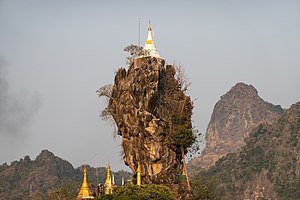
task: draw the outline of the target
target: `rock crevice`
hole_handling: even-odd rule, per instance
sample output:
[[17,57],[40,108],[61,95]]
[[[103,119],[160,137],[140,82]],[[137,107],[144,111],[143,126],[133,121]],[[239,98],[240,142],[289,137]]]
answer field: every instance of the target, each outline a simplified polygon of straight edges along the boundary
[[109,102],[107,109],[112,116],[118,128],[118,135],[122,136],[122,145],[124,153],[124,163],[129,166],[134,173],[139,162],[141,166],[143,183],[175,183],[177,179],[177,175],[181,170],[182,161],[180,149],[169,141],[173,134],[170,128],[172,116],[179,115],[183,119],[187,128],[192,128],[191,120],[192,110],[192,103],[189,96],[186,96],[180,89],[178,82],[174,77],[175,73],[175,68],[171,65],[165,65],[165,60],[153,57],[134,58],[134,62],[130,65],[128,70],[121,68],[117,71]]

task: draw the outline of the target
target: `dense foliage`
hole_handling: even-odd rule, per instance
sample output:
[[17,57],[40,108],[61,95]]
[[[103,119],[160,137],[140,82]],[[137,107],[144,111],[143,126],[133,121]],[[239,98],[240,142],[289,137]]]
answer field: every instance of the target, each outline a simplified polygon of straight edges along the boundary
[[177,145],[181,145],[186,149],[192,146],[195,142],[197,137],[195,133],[193,132],[192,128],[187,128],[185,124],[185,121],[181,119],[181,118],[177,116],[173,116],[172,121],[173,132],[174,132],[171,138],[171,141]]
[[184,120],[180,117],[176,115],[172,117],[171,121],[172,126],[171,131],[172,133],[170,138],[169,141],[171,145],[176,145],[177,149],[181,149],[181,145],[184,152],[185,150],[184,154],[188,153],[189,157],[193,156],[199,151],[200,147],[200,142],[197,140],[201,137],[201,133],[198,133],[198,131],[193,129],[194,128],[188,128]]
[[29,199],[32,200],[42,200],[40,199],[47,200],[73,200],[76,198],[77,194],[78,187],[77,183],[66,183],[68,184],[61,186],[63,187],[57,188],[52,190],[47,193],[42,193],[38,191],[31,195]]
[[215,191],[217,183],[217,178],[213,176],[211,177],[209,177],[206,179],[192,181],[191,185],[192,187],[190,200],[208,199],[213,199],[216,197],[215,192],[217,191]]
[[130,184],[126,184],[125,186],[119,187],[116,190],[112,195],[106,195],[100,198],[102,200],[150,200],[148,199],[155,200],[175,200],[175,196],[169,188],[163,185],[152,185],[154,184],[138,186]]

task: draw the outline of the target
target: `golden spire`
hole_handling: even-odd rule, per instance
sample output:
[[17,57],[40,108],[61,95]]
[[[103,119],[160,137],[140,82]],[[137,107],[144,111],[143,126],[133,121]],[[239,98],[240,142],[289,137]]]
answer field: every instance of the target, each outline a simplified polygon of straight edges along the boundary
[[148,36],[146,42],[146,44],[150,45],[148,44],[153,44],[153,40],[152,37],[153,35],[152,30],[150,25],[150,21],[149,19],[148,30]]
[[138,163],[138,166],[136,171],[137,173],[137,185],[140,186],[141,186],[141,170],[140,163]]
[[107,176],[105,184],[107,187],[111,179],[111,172],[110,167],[110,163],[108,162],[107,172]]
[[150,24],[150,20],[149,19],[148,27],[148,31],[152,31]]
[[86,169],[86,165],[84,165],[84,177],[82,185],[76,199],[78,200],[85,199],[94,199],[94,195],[93,197],[91,190],[90,192],[89,186],[87,180],[87,178],[86,173],[87,175]]
[[106,187],[105,191],[105,194],[111,194],[112,192],[111,174],[110,163],[108,162],[107,172],[107,176],[105,184],[105,189]]

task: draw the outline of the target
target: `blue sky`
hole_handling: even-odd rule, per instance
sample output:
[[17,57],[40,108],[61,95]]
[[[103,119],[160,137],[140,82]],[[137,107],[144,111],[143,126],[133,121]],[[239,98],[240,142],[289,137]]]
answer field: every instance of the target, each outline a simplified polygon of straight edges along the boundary
[[105,101],[97,97],[95,91],[101,86],[112,83],[116,69],[125,65],[126,53],[122,51],[127,45],[138,42],[138,24],[139,18],[141,23],[141,39],[142,45],[147,35],[147,22],[151,20],[156,46],[161,56],[167,59],[168,63],[179,63],[184,66],[186,75],[192,83],[189,93],[194,101],[194,110],[193,121],[198,131],[205,133],[215,102],[236,83],[241,81],[255,86],[263,99],[274,104],[279,104],[286,108],[300,100],[300,61],[299,57],[300,47],[300,1],[233,1],[100,1],[17,1],[0,0],[0,83],[0,120],[0,163],[8,163],[29,154],[33,160],[42,149],[48,149],[57,155],[69,161],[76,167],[86,162],[91,165],[106,165],[109,159],[113,169],[127,169],[120,156],[120,139],[113,139],[113,128],[99,118],[99,113],[105,106]]

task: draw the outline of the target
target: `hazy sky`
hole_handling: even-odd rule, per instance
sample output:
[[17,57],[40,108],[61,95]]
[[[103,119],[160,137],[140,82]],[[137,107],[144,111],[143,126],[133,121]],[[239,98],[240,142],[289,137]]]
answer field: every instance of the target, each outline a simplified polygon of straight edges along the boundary
[[200,132],[205,132],[214,105],[232,86],[241,81],[255,86],[263,99],[286,108],[300,99],[300,1],[253,0],[245,1],[240,0],[232,1],[122,1],[30,1],[0,0],[0,164],[18,159],[29,154],[33,160],[44,148],[71,162],[76,167],[86,162],[91,165],[106,165],[109,158],[113,169],[126,168],[120,156],[120,140],[113,140],[113,128],[100,120],[99,113],[104,108],[105,100],[98,98],[95,92],[99,87],[113,82],[115,72],[118,67],[125,66],[126,53],[122,49],[130,44],[138,42],[138,21],[141,20],[141,40],[143,44],[147,35],[147,23],[150,18],[155,35],[155,40],[158,51],[170,63],[176,62],[184,66],[186,74],[192,83],[189,94],[195,99],[193,121]]

